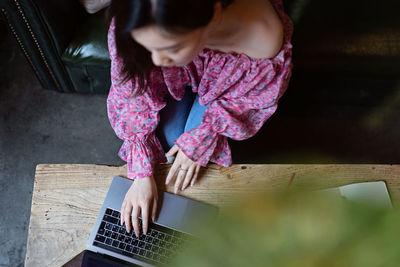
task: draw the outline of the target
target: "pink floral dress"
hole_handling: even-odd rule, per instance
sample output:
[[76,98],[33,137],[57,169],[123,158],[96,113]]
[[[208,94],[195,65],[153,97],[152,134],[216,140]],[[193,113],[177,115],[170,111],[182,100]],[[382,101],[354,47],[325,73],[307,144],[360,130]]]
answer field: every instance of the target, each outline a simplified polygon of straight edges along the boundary
[[293,32],[293,26],[288,16],[284,12],[281,0],[271,0],[284,25],[284,43],[280,51],[275,57],[256,59],[243,54],[227,53],[205,49],[188,65],[181,67],[157,67],[153,69],[147,82],[147,90],[143,95],[134,98],[130,95],[133,88],[139,85],[132,81],[121,84],[121,76],[122,60],[117,56],[114,36],[115,26],[111,23],[108,34],[108,42],[111,61],[111,77],[112,83],[107,101],[109,120],[118,137],[124,141],[119,153],[120,157],[127,162],[128,170],[128,177],[131,179],[148,177],[152,175],[155,164],[166,162],[165,154],[155,133],[159,120],[159,111],[165,107],[164,97],[169,94],[177,100],[181,100],[183,96],[187,85],[191,86],[193,91],[199,93],[199,103],[204,106],[210,104],[205,112],[200,126],[182,134],[175,142],[186,156],[202,166],[206,166],[210,161],[226,167],[232,164],[230,148],[228,144],[228,138],[236,140],[243,140],[254,136],[265,122],[276,110],[278,101],[286,89],[291,75],[292,63],[291,59],[292,55],[291,37]]

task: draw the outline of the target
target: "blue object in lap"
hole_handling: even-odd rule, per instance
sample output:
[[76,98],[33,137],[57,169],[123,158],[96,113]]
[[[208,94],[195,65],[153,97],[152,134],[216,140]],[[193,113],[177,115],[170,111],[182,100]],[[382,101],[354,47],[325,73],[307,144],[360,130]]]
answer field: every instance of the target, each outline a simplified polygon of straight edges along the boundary
[[167,105],[164,109],[160,111],[160,122],[157,128],[156,133],[165,152],[166,152],[174,145],[174,141],[178,138],[185,132],[196,127],[200,126],[204,113],[208,106],[203,106],[199,104],[199,95],[192,92],[191,87],[187,87],[184,95],[181,101],[178,101],[169,96],[166,101]]

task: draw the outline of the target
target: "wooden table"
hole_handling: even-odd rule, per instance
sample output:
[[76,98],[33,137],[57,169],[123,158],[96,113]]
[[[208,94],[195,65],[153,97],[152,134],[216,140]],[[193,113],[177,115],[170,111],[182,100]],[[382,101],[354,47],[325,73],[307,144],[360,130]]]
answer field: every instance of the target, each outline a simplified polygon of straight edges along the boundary
[[[117,175],[125,176],[126,171],[125,167],[121,167],[97,165],[38,165],[36,169],[25,264],[27,266],[60,266],[85,249],[86,243],[113,177]],[[223,209],[231,204],[234,199],[243,195],[262,190],[275,190],[287,188],[289,184],[293,187],[312,188],[325,188],[359,182],[385,180],[394,204],[400,202],[400,165],[308,165],[235,165],[230,168],[223,168],[216,165],[210,165],[202,170],[197,185],[184,191],[181,195],[197,200],[216,205]],[[170,165],[160,165],[156,171],[155,175],[159,188],[169,192],[173,192],[173,186],[165,187],[164,181]]]

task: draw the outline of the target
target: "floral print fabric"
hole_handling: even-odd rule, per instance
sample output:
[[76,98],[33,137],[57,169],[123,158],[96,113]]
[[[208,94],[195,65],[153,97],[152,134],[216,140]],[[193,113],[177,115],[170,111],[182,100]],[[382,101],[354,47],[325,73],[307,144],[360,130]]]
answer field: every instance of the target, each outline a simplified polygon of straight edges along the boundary
[[131,93],[132,89],[138,85],[135,81],[121,82],[122,59],[117,56],[114,35],[115,27],[112,21],[108,34],[108,42],[111,61],[111,77],[112,83],[107,101],[109,120],[118,137],[124,141],[119,153],[120,157],[127,162],[129,179],[148,177],[152,175],[155,164],[166,161],[162,147],[155,134],[155,130],[159,121],[159,111],[165,107],[164,97],[169,94],[177,100],[181,100],[188,85],[199,95],[199,103],[204,106],[210,104],[205,112],[200,126],[182,134],[175,142],[186,156],[202,166],[206,166],[210,161],[226,167],[232,164],[230,148],[228,144],[228,139],[241,140],[249,138],[256,134],[265,122],[276,111],[278,101],[286,89],[291,75],[292,63],[292,51],[291,38],[293,31],[293,26],[288,16],[284,12],[281,0],[271,0],[283,23],[285,32],[283,45],[280,52],[274,58],[263,58],[259,59],[251,58],[244,54],[227,53],[206,49],[201,52],[190,64],[182,67],[157,67],[153,69],[146,84],[147,90],[143,95],[132,98]]

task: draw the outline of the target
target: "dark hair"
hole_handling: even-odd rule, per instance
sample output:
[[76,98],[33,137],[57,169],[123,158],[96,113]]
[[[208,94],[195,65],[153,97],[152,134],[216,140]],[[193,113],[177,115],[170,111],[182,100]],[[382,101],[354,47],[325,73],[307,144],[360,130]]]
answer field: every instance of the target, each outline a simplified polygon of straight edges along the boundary
[[149,77],[151,71],[155,66],[152,61],[150,52],[148,51],[131,37],[131,31],[144,26],[154,24],[170,32],[186,33],[209,24],[214,14],[214,3],[221,2],[223,8],[228,6],[235,0],[113,0],[107,16],[110,23],[114,17],[115,29],[115,38],[117,54],[123,61],[123,66],[122,70],[123,82],[137,79],[139,86],[138,90],[131,93],[135,96],[144,93],[146,85],[145,82]]

